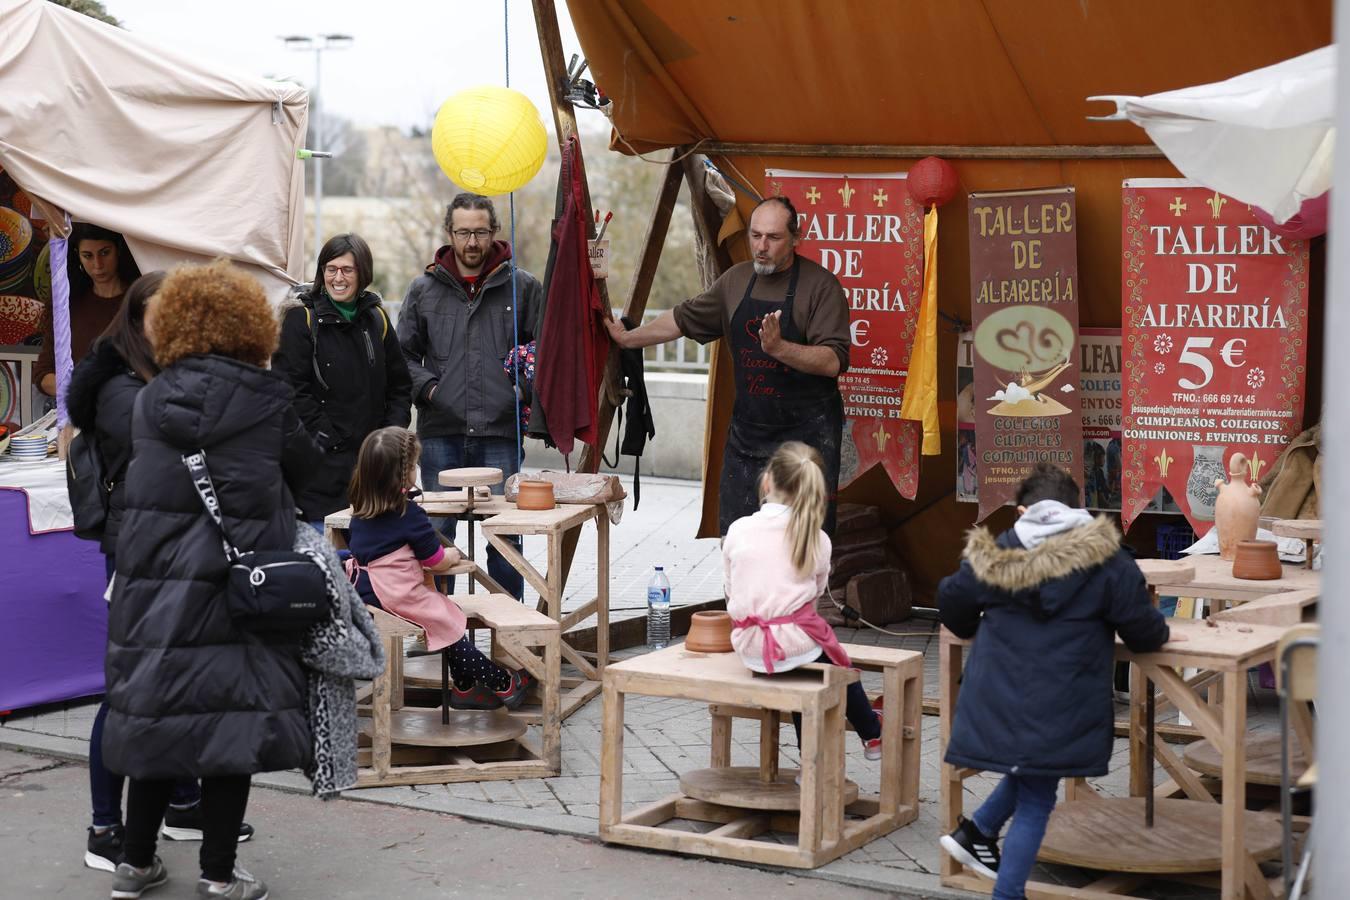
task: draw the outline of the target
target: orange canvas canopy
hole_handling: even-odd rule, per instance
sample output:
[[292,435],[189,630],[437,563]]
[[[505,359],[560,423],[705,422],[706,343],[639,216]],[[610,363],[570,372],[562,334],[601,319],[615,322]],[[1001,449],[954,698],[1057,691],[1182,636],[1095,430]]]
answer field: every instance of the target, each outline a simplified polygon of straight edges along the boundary
[[[767,168],[856,173],[905,170],[915,161],[888,149],[841,158],[827,145],[933,146],[956,166],[964,192],[1073,184],[1077,190],[1081,325],[1120,327],[1121,183],[1125,178],[1176,176],[1166,159],[1130,157],[1149,145],[1146,133],[1128,122],[1088,122],[1089,115],[1111,111],[1085,102],[1093,94],[1143,95],[1223,79],[1322,47],[1332,41],[1331,0],[1282,5],[1256,0],[1102,2],[1098,0],[915,0],[902,3],[865,0],[683,0],[677,4],[634,0],[572,0],[570,14],[597,84],[613,99],[614,148],[626,153],[711,142],[796,145],[791,157],[764,147],[714,155],[714,163],[763,191]],[[909,559],[921,594],[956,565],[963,533],[976,511],[950,498],[955,480],[955,451],[924,459],[919,496],[912,505],[899,500],[876,471],[854,483],[857,496],[893,495],[896,548]],[[970,322],[966,211],[961,197],[942,210],[938,237],[939,309],[951,317]],[[716,487],[732,395],[726,358],[714,367],[710,404],[702,536],[716,534]],[[943,446],[954,449],[956,335],[944,333],[938,356]],[[742,233],[725,238],[733,259],[747,258]],[[752,201],[739,196],[740,214],[747,217]]]

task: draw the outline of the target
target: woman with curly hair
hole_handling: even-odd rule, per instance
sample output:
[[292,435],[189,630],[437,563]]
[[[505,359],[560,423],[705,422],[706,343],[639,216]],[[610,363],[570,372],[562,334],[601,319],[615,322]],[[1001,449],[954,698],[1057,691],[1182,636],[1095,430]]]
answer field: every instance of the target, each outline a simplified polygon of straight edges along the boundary
[[234,863],[252,773],[304,767],[312,751],[305,709],[306,682],[295,642],[265,638],[235,626],[226,605],[227,562],[219,531],[204,509],[182,457],[203,450],[230,538],[241,552],[292,549],[296,526],[295,492],[321,456],[293,409],[291,387],[265,367],[275,347],[278,328],[259,282],[221,259],[206,266],[183,266],[168,274],[146,311],[146,331],[161,372],[137,395],[132,422],[133,453],[125,481],[125,510],[116,550],[118,569],[110,615],[106,671],[108,712],[103,743],[105,765],[129,777],[123,861],[116,869],[112,898],[135,898],[168,880],[156,850],[156,834],[176,778],[200,777],[203,828],[197,896],[263,900],[266,887]]

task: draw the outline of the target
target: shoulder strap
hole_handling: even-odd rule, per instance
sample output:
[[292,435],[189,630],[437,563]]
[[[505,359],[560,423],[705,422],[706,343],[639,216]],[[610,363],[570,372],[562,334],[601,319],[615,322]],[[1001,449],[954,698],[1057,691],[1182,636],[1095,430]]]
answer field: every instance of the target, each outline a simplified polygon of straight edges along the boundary
[[377,305],[375,308],[382,320],[382,326],[381,341],[383,341],[387,336],[389,325],[389,320],[387,314],[381,305]]
[[328,391],[329,387],[322,375],[317,356],[318,324],[318,318],[307,305],[304,309],[311,339],[312,351],[311,357],[312,369],[317,382],[323,390]]
[[181,458],[188,471],[203,506],[221,534],[227,562],[234,563],[240,555],[227,534],[219,507],[219,502],[206,463],[204,451],[200,450],[195,453],[182,455]]

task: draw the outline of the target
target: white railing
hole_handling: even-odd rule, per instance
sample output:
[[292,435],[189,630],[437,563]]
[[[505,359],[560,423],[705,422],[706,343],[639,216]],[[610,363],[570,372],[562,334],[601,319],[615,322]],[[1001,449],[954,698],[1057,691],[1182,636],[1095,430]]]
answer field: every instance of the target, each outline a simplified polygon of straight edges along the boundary
[[[662,371],[695,374],[708,373],[710,366],[710,349],[712,345],[703,345],[682,336],[674,341],[649,347],[644,350],[644,366],[647,371]],[[642,324],[646,324],[661,315],[665,311],[649,311],[644,314]],[[621,315],[621,310],[613,310],[616,318]]]

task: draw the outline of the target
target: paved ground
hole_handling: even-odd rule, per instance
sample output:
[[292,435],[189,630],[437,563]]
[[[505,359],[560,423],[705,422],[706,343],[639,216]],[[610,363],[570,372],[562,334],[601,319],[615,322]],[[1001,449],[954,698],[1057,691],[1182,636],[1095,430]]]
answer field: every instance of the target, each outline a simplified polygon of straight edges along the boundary
[[[331,805],[259,789],[253,819],[273,834],[296,834],[304,854],[265,839],[248,851],[263,875],[281,871],[289,887],[286,897],[372,896],[368,893],[333,893],[321,867],[310,862],[328,835],[345,850],[339,869],[366,885],[364,862],[408,897],[424,896],[418,890],[454,891],[467,885],[513,889],[544,885],[548,897],[591,882],[590,865],[617,866],[619,882],[599,888],[601,896],[638,889],[662,897],[678,871],[702,872],[701,864],[540,836],[539,831],[594,840],[598,815],[600,703],[594,701],[564,725],[562,775],[548,780],[357,790]],[[715,541],[692,541],[698,510],[696,484],[645,481],[643,508],[629,511],[613,535],[613,606],[638,606],[652,563],[668,566],[677,603],[720,597],[720,559]],[[919,820],[810,874],[789,873],[765,882],[773,891],[811,877],[911,896],[961,896],[938,885],[938,722],[926,716],[924,723]],[[636,805],[674,793],[678,773],[707,765],[709,723],[705,704],[630,696],[626,708],[625,804]],[[0,784],[0,861],[31,838],[50,868],[51,887],[67,886],[68,896],[90,896],[72,885],[89,883],[75,868],[87,790],[74,767],[62,766],[36,777],[37,791],[17,790],[12,777]],[[73,704],[0,720],[0,745],[77,760],[85,758],[94,705]],[[937,643],[932,619],[915,618],[892,627],[899,635],[840,629],[841,641],[920,649],[926,656],[925,693],[936,694]],[[856,741],[849,740],[848,773],[865,792],[878,790],[879,764],[866,762]],[[1128,756],[1124,740],[1117,740],[1111,774],[1093,783],[1110,796],[1126,793]],[[741,721],[734,732],[733,764],[754,764],[758,758],[757,726]],[[594,593],[594,557],[583,542],[568,592],[587,598]],[[756,889],[735,879],[765,876],[720,866],[698,877],[701,891],[738,883],[737,891]],[[484,853],[497,859],[537,858],[548,863],[519,873],[516,881],[479,864]],[[1276,727],[1273,692],[1256,690],[1250,699],[1253,728]],[[255,784],[303,793],[307,785],[297,773],[281,773],[255,779]],[[994,779],[982,776],[966,781],[966,809],[972,809],[992,788]],[[481,831],[442,816],[446,813],[531,831]],[[1039,875],[1077,886],[1091,880],[1082,872],[1054,868]],[[790,727],[782,732],[784,765],[796,765],[796,750]],[[1158,897],[1213,896],[1193,889],[1167,886],[1154,891]],[[400,875],[402,859],[427,860]],[[180,871],[191,856],[174,847]],[[44,826],[45,817],[60,817],[60,825]],[[555,873],[561,869],[570,875],[560,886]],[[462,855],[472,860],[468,870],[457,864]],[[370,803],[397,808],[371,811]]]
[[[410,900],[455,897],[605,897],[684,898],[695,889],[704,897],[772,896],[795,900],[819,897],[821,884],[794,876],[609,847],[576,838],[470,822],[453,816],[378,804],[341,802],[321,807],[317,801],[285,792],[255,789],[250,799],[249,819],[258,830],[254,840],[241,846],[239,863],[267,882],[275,900],[365,900],[382,896]],[[34,755],[0,750],[0,864],[5,872],[0,892],[5,898],[107,898],[111,876],[84,868],[81,863],[87,812],[87,772],[81,765]],[[160,852],[170,873],[170,883],[146,896],[171,900],[195,897],[197,843],[161,842]],[[874,892],[832,885],[831,896],[855,900]]]

